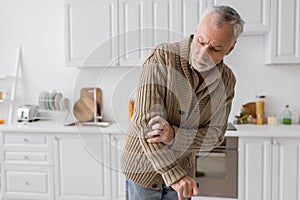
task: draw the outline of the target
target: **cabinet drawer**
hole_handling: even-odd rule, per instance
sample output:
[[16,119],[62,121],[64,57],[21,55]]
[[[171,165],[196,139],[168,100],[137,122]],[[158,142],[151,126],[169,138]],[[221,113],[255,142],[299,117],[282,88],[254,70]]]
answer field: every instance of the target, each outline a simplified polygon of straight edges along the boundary
[[40,173],[34,172],[25,172],[11,171],[7,171],[7,192],[32,192],[37,193],[35,192],[42,193],[46,193],[47,191],[47,178],[49,175],[45,172],[38,172]]
[[43,135],[35,135],[17,134],[5,134],[4,137],[4,145],[48,145],[48,140],[47,136]]
[[26,199],[37,200],[44,199],[46,200],[53,199],[53,173],[51,167],[16,166],[3,166],[3,178],[2,193],[4,199]]
[[9,151],[5,151],[4,154],[4,162],[5,164],[14,163],[21,163],[38,164],[45,164],[49,163],[49,157],[47,152],[19,152]]

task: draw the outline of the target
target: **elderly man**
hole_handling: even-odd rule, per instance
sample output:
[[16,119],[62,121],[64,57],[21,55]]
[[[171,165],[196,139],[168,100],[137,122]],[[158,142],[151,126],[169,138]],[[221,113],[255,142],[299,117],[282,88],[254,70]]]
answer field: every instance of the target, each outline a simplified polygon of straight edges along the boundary
[[122,170],[126,177],[126,200],[158,200],[162,199],[169,200],[189,198],[196,195],[200,192],[194,179],[194,157],[195,152],[211,150],[222,142],[227,125],[228,116],[230,112],[236,80],[234,75],[228,66],[224,64],[223,58],[232,51],[239,36],[242,32],[244,23],[237,12],[229,6],[216,6],[207,9],[194,34],[180,42],[169,44],[162,44],[155,47],[143,65],[137,95],[133,119],[127,131],[122,159]]

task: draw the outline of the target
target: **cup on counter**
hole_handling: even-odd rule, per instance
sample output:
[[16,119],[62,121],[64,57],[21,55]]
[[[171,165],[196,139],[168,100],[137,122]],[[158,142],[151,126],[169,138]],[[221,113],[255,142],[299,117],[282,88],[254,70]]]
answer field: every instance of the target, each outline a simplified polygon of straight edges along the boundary
[[277,115],[272,115],[274,116],[268,116],[267,119],[267,124],[270,125],[277,125],[278,124],[278,120],[276,116]]

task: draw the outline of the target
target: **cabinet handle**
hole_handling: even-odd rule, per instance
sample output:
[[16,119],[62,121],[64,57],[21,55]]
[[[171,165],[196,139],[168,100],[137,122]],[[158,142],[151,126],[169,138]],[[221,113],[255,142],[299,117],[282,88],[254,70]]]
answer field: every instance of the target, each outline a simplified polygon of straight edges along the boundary
[[31,184],[27,181],[26,180],[25,185],[29,186]]
[[26,138],[25,138],[22,140],[26,143],[28,143],[28,139]]
[[28,160],[29,158],[26,154],[24,157],[25,160]]
[[273,141],[273,144],[276,145],[279,143],[277,141]]

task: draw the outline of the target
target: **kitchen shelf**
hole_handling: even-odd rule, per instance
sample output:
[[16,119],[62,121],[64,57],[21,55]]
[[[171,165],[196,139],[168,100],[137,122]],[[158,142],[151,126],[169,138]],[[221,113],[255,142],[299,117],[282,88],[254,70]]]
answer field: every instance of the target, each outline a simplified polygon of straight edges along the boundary
[[0,75],[0,79],[15,79],[16,77],[17,76],[5,75]]
[[22,62],[21,61],[21,54],[22,56],[21,46],[19,46],[17,54],[16,65],[15,74],[14,76],[10,75],[0,75],[0,79],[4,80],[4,81],[8,80],[12,81],[8,84],[10,84],[10,89],[6,91],[1,100],[0,99],[0,103],[7,102],[5,101],[9,102],[9,109],[8,118],[8,122],[10,125],[13,121],[14,112],[15,102],[15,98],[17,87],[18,79]]

